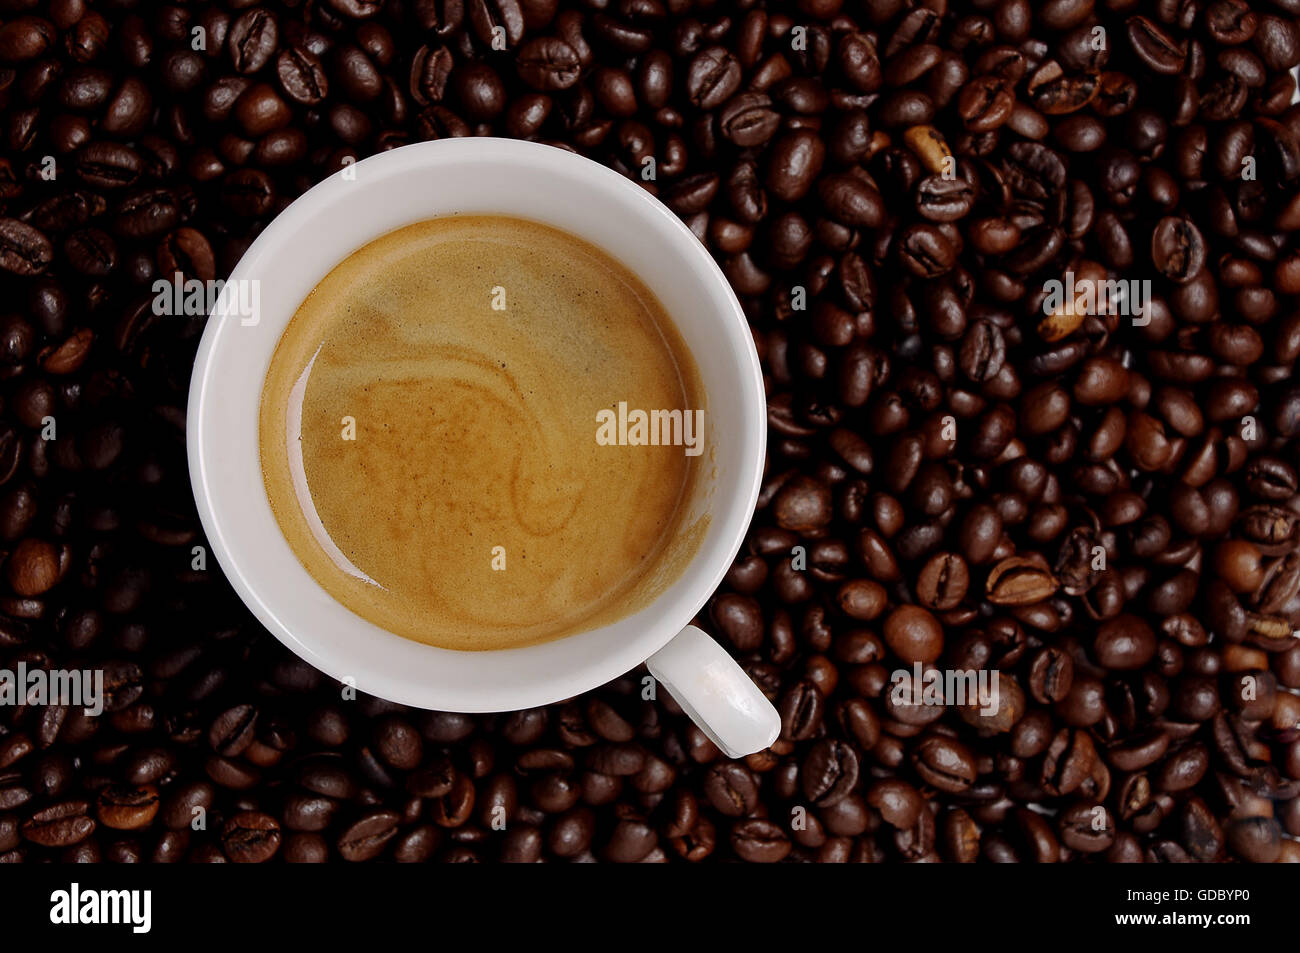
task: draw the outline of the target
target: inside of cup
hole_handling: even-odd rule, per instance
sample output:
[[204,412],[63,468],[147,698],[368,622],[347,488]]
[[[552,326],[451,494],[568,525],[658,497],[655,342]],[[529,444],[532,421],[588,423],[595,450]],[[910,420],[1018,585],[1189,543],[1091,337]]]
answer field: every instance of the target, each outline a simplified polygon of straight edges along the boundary
[[[699,609],[725,574],[748,524],[761,474],[765,421],[761,375],[744,315],[710,255],[670,211],[619,174],[562,150],[513,140],[463,139],[418,144],[373,157],[329,178],[296,202],[265,230],[230,276],[233,289],[257,286],[257,319],[234,311],[238,295],[222,295],[196,362],[190,412],[191,468],[199,507],[214,550],[233,585],[262,622],[299,654],[335,678],[349,678],[359,689],[409,705],[470,711],[512,709],[544,704],[585,691],[633,667],[665,644]],[[696,361],[707,399],[702,467],[681,524],[702,526],[702,540],[670,540],[659,563],[677,574],[685,547],[698,548],[685,570],[650,604],[610,625],[525,648],[486,652],[455,652],[415,643],[383,631],[333,601],[303,568],[279,531],[262,486],[257,432],[260,391],[278,339],[302,300],[337,263],[375,238],[413,222],[455,214],[500,214],[538,221],[570,232],[601,248],[633,271],[660,300]]]

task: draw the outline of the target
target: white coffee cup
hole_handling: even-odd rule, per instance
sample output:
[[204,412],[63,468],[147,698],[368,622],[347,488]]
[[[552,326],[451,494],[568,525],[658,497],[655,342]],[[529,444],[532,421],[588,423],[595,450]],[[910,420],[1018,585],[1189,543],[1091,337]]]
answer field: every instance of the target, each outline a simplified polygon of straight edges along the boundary
[[[779,715],[746,674],[720,646],[690,622],[715,590],[741,547],[758,493],[765,452],[766,414],[761,370],[747,321],[727,281],[704,247],[667,208],[627,178],[578,155],[536,143],[490,138],[462,138],[416,144],[365,159],[318,184],[279,215],[254,242],[231,275],[207,325],[196,359],[188,407],[189,464],[198,510],[213,552],[237,593],[269,631],[310,664],[362,691],[407,705],[434,710],[485,712],[531,708],[581,694],[644,663],[691,717],[728,756],[739,757],[769,747],[779,732]],[[689,503],[691,516],[708,513],[708,530],[687,570],[650,605],[604,627],[525,648],[476,652],[439,649],[396,636],[359,617],[329,596],[298,561],[273,516],[262,480],[258,434],[260,393],[276,344],[300,303],[319,281],[350,253],[385,233],[414,222],[457,213],[495,213],[539,221],[583,237],[631,268],[660,299],[695,358],[707,395],[705,475]]]

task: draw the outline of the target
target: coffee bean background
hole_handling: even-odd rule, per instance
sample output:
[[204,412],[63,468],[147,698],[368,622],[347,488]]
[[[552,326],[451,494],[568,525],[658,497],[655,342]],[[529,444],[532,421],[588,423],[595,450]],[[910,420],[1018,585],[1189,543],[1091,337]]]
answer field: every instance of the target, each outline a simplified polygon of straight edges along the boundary
[[[1300,861],[1300,507],[1300,253],[1300,117],[1292,71],[1300,61],[1300,0],[932,0],[738,0],[359,0],[174,3],[2,0],[0,63],[0,664],[105,669],[108,712],[27,705],[0,709],[0,861]],[[643,701],[639,672],[550,708],[490,716],[422,712],[343,692],[259,628],[210,561],[195,570],[192,547],[205,546],[190,494],[184,443],[186,386],[203,318],[154,314],[156,277],[222,278],[257,234],[294,196],[352,161],[415,141],[485,134],[529,138],[577,151],[630,176],[667,203],[714,253],[749,314],[769,385],[769,462],[752,531],[725,583],[702,615],[782,712],[780,741],[743,761],[727,761],[665,694]],[[996,671],[1000,709],[897,706],[890,673],[916,665]],[[1150,322],[1043,308],[1045,279],[1151,279]]]

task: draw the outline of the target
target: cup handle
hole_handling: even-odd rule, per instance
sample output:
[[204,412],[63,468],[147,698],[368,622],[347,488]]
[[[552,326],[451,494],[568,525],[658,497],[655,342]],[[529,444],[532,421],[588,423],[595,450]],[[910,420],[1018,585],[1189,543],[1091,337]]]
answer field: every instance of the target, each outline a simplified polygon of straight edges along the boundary
[[668,691],[699,728],[730,758],[739,758],[769,747],[776,739],[780,730],[780,716],[748,675],[717,642],[696,626],[688,625],[664,647],[646,661],[650,672]]

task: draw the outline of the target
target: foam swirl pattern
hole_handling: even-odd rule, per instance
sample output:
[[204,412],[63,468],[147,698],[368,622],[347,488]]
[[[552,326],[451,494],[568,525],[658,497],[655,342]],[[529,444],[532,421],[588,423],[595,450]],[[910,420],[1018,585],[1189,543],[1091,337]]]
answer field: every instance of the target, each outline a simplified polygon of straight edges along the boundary
[[604,624],[647,602],[676,577],[656,565],[668,539],[703,528],[679,525],[700,464],[679,446],[598,446],[596,416],[601,408],[703,408],[703,393],[691,358],[657,300],[630,272],[584,241],[545,226],[491,215],[442,218],[406,227],[363,247],[329,273],[300,306],[276,350],[262,396],[260,434],[264,479],[275,516],[297,556],[325,590],[359,615],[399,635],[453,649],[496,649],[533,643]]

